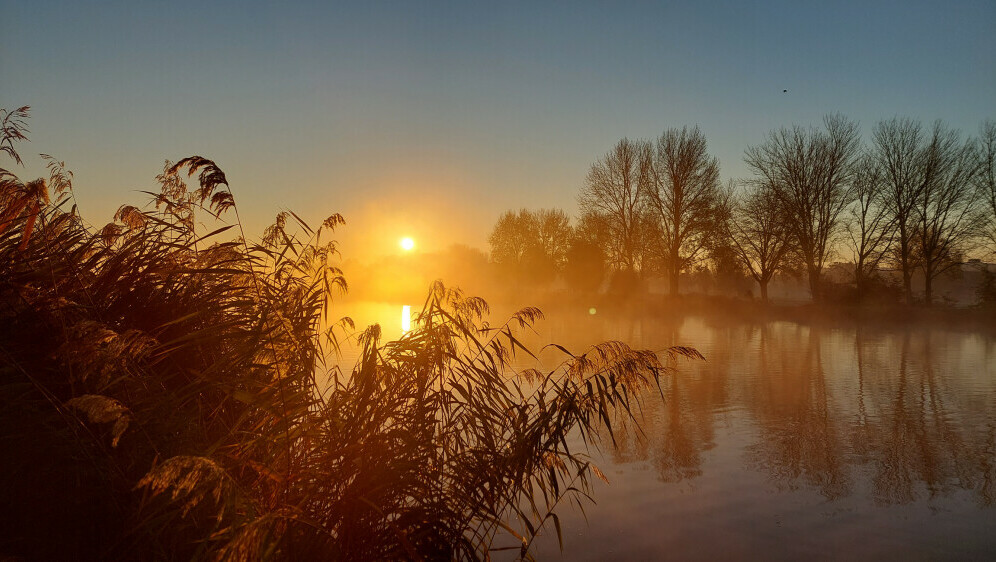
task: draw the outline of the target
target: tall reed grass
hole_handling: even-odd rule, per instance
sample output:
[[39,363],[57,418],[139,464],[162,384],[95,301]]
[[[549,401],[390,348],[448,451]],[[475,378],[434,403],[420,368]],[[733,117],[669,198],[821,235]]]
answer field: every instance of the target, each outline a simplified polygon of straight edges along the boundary
[[[347,288],[330,233],[344,221],[334,214],[315,229],[291,213],[282,213],[257,242],[245,237],[224,172],[210,160],[194,156],[165,166],[147,207],[121,206],[112,223],[97,229],[84,222],[73,203],[71,172],[48,156],[50,177],[24,183],[10,170],[0,169],[0,474],[0,554],[42,559],[294,559],[490,559],[500,548],[526,559],[541,528],[560,535],[559,508],[583,502],[598,471],[587,454],[612,436],[612,421],[633,412],[639,390],[657,384],[667,370],[657,354],[610,341],[576,356],[563,348],[564,362],[553,371],[514,370],[510,363],[517,354],[530,354],[517,335],[542,316],[528,307],[501,324],[489,325],[487,303],[435,283],[411,332],[396,341],[382,342],[377,325],[359,332],[360,355],[354,367],[341,366],[336,351],[352,323],[333,317],[332,299]],[[1,112],[0,151],[19,164],[15,143],[25,139],[27,108]],[[200,226],[235,214],[234,222],[205,233]],[[672,348],[665,354],[699,357],[693,349]]]

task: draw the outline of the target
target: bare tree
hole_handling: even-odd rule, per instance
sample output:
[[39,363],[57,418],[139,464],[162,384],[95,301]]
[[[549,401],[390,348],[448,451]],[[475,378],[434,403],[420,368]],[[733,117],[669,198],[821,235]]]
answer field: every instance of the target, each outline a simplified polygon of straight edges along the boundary
[[913,304],[912,275],[919,263],[915,241],[917,223],[915,209],[924,187],[922,176],[922,134],[919,122],[904,118],[894,118],[888,121],[879,122],[873,130],[874,156],[882,172],[884,184],[883,203],[887,208],[895,230],[892,251],[895,261],[902,273],[904,292],[907,304]]
[[591,212],[586,212],[577,219],[573,234],[575,239],[579,239],[585,242],[605,249],[609,244],[609,232],[605,221],[602,216]]
[[858,147],[858,126],[841,115],[830,115],[824,118],[825,130],[795,126],[771,132],[763,144],[746,148],[745,161],[755,174],[754,182],[761,187],[769,187],[775,195],[796,251],[805,263],[812,297],[816,300],[821,299],[821,278],[824,267],[831,256],[840,225],[840,213],[851,203],[853,166]]
[[563,268],[572,237],[572,232],[568,217],[564,211],[557,209],[541,209],[536,212],[522,209],[517,213],[508,210],[501,216],[495,225],[489,238],[492,262],[503,266],[509,271],[518,275],[528,275],[540,280],[550,279]]
[[858,160],[854,177],[855,200],[850,209],[850,215],[846,221],[848,244],[853,254],[855,283],[859,294],[865,294],[868,280],[872,278],[891,248],[895,230],[893,216],[885,202],[885,174],[877,159],[871,153],[866,153]]
[[915,208],[917,223],[917,237],[925,280],[925,300],[927,305],[932,304],[932,283],[935,278],[959,262],[959,258],[978,229],[981,217],[980,208],[976,205],[978,192],[976,178],[980,169],[978,156],[973,142],[961,140],[959,132],[948,128],[938,120],[932,129],[931,138],[922,152],[921,165],[922,189]]
[[731,203],[729,215],[725,226],[731,245],[753,279],[758,283],[762,301],[768,302],[768,284],[774,274],[780,267],[788,249],[788,232],[779,208],[776,196],[772,189],[754,184],[748,184],[746,193],[739,194]]
[[679,130],[675,128],[667,129],[653,144],[647,146],[647,164],[648,180],[645,195],[660,234],[659,248],[661,260],[667,272],[671,295],[679,294],[679,273],[705,256],[710,236],[714,235],[718,225],[720,198],[719,170],[718,161],[707,154],[705,137],[697,127],[690,129],[684,127]]
[[530,212],[526,209],[522,209],[517,213],[511,210],[505,212],[496,223],[489,237],[490,251],[490,258],[494,263],[511,266],[518,266],[522,261],[532,242],[537,236],[535,222]]
[[646,160],[642,155],[645,151],[645,143],[624,138],[599,161],[592,165],[579,196],[579,205],[583,215],[589,215],[600,223],[606,234],[606,251],[611,265],[616,269],[636,271],[640,268],[645,244],[645,202],[642,194],[646,180]]
[[565,263],[568,250],[571,245],[573,232],[568,215],[562,209],[540,209],[533,213],[536,226],[537,243],[543,255],[552,262],[558,271],[562,270]]
[[987,119],[980,128],[979,150],[980,168],[977,179],[981,200],[980,206],[984,214],[981,225],[981,232],[984,242],[988,247],[989,252],[996,255],[996,122]]

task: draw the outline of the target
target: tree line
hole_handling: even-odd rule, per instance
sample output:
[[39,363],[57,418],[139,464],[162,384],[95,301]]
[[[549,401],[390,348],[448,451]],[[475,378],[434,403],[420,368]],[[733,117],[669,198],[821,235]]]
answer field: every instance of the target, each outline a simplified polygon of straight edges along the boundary
[[759,143],[747,146],[743,158],[751,175],[721,183],[718,160],[708,152],[705,136],[698,127],[669,128],[654,140],[623,139],[591,166],[578,195],[580,212],[573,227],[563,210],[509,211],[500,217],[490,236],[491,260],[515,275],[543,281],[560,273],[570,285],[588,290],[599,285],[607,271],[625,287],[650,274],[666,277],[671,294],[678,294],[681,273],[708,263],[715,268],[732,262],[757,284],[762,300],[767,300],[769,283],[778,272],[793,272],[805,277],[813,300],[826,299],[825,273],[834,258],[850,259],[857,294],[865,294],[879,282],[881,268],[895,269],[901,276],[903,299],[909,304],[914,303],[913,275],[923,275],[925,303],[932,304],[936,279],[969,256],[996,254],[996,122],[985,120],[974,139],[938,120],[928,126],[915,119],[896,117],[875,124],[869,141],[863,143],[857,123],[839,114],[826,115],[820,127],[795,125],[770,131]]

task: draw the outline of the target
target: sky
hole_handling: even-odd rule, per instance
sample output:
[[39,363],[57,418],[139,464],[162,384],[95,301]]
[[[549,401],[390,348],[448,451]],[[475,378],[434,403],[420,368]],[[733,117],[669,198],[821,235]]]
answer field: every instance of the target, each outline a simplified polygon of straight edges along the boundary
[[[314,224],[336,211],[347,219],[339,234],[346,257],[375,257],[396,252],[399,237],[410,234],[426,252],[459,243],[487,249],[487,234],[505,209],[557,207],[576,215],[577,195],[589,168],[621,138],[653,138],[669,127],[700,126],[725,178],[744,177],[743,150],[779,126],[818,124],[826,113],[839,112],[859,122],[866,139],[875,122],[898,115],[945,122],[972,136],[985,118],[996,119],[996,2],[657,2],[653,3],[515,2],[295,2],[65,2],[0,0],[0,107],[32,106],[30,144],[20,147],[23,156],[51,153],[75,172],[74,194],[85,217],[96,225],[109,221],[119,204],[143,204],[165,162],[195,154],[211,158],[226,172],[247,231],[260,232],[279,210],[291,210]],[[24,177],[43,176],[42,160],[28,157]]]

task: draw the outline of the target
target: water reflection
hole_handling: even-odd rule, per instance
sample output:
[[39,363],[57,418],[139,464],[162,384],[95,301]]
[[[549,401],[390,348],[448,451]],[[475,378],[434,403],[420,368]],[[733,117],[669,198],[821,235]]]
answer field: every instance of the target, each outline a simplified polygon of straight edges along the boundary
[[[876,396],[878,427],[868,433],[866,448],[872,452],[871,458],[875,467],[874,496],[877,501],[885,503],[906,503],[959,489],[974,490],[981,505],[992,505],[993,416],[991,408],[979,408],[959,386],[959,381],[950,375],[944,356],[931,333],[922,334],[915,341],[910,333],[902,335],[898,366],[891,381],[881,380],[882,395]],[[973,422],[983,422],[981,428]],[[987,376],[983,370],[978,376]]]
[[664,403],[644,395],[643,435],[634,431],[618,438],[620,447],[611,456],[613,463],[648,462],[661,480],[670,483],[702,475],[703,453],[715,447],[716,426],[728,423],[740,424],[729,446],[741,448],[744,468],[763,472],[778,491],[808,488],[830,501],[868,490],[872,499],[879,504],[903,504],[963,490],[971,491],[982,506],[993,506],[996,417],[996,374],[991,345],[978,335],[930,331],[870,334],[865,330],[824,330],[786,323],[721,328],[693,319],[676,326],[653,327],[646,322],[634,322],[633,332],[665,346],[680,341],[703,349],[708,361],[703,364],[684,364],[663,382]]
[[[789,322],[731,324],[723,319],[683,318],[666,320],[617,318],[598,327],[599,336],[627,338],[635,345],[657,349],[676,344],[693,345],[705,354],[707,362],[683,363],[663,383],[661,400],[645,394],[642,430],[618,437],[619,449],[606,454],[604,469],[621,476],[595,494],[599,505],[588,510],[587,521],[619,520],[630,524],[605,528],[576,519],[572,523],[576,545],[567,548],[563,559],[587,559],[670,556],[680,559],[756,558],[773,559],[823,558],[872,559],[884,557],[977,558],[996,549],[996,359],[992,336],[924,327],[887,330],[862,328],[805,326]],[[583,346],[586,338],[567,329],[541,334]],[[633,511],[648,514],[656,524],[642,525],[633,519]],[[655,479],[649,483],[641,471],[648,469]],[[542,554],[557,554],[551,544]]]
[[[530,342],[534,345],[553,341],[580,352],[594,342],[618,339],[640,348],[661,349],[677,344],[694,346],[708,358],[704,362],[679,361],[660,387],[641,395],[640,431],[620,419],[614,425],[617,448],[607,450],[599,463],[613,483],[595,491],[596,506],[586,508],[588,524],[581,514],[562,513],[564,527],[573,529],[565,559],[646,558],[665,554],[679,558],[718,558],[733,552],[743,557],[794,558],[807,556],[817,550],[842,558],[874,558],[877,554],[945,555],[957,540],[968,559],[996,549],[996,351],[993,335],[922,326],[887,328],[806,326],[790,322],[732,323],[725,319],[689,317],[641,318],[621,317],[602,310],[591,316],[586,308],[575,311],[549,311]],[[557,556],[556,538],[538,552]],[[653,526],[639,518],[653,518]]]
[[402,333],[407,333],[411,328],[411,305],[402,305],[401,322],[401,327]]
[[845,463],[844,432],[841,427],[845,422],[837,417],[823,362],[821,339],[817,331],[797,326],[781,329],[765,327],[760,331],[755,372],[764,375],[750,378],[744,397],[760,430],[760,440],[749,447],[748,458],[753,465],[768,472],[776,484],[792,487],[804,483],[818,490],[823,497],[832,500],[848,494],[851,488],[850,479]]

